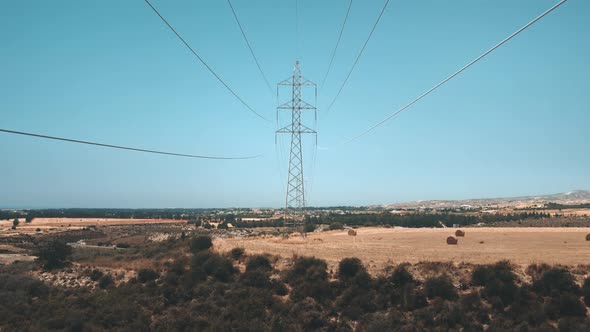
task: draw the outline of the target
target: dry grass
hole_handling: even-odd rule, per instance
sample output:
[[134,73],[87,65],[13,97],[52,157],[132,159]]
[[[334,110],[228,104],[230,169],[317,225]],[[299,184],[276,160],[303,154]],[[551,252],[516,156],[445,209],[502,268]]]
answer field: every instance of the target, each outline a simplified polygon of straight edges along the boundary
[[78,260],[76,263],[89,268],[106,268],[120,271],[136,271],[145,268],[154,268],[154,262],[152,259],[142,258],[131,260],[123,260],[119,261],[107,256],[98,256],[88,260]]
[[84,227],[97,226],[134,225],[157,224],[185,224],[187,220],[159,219],[126,219],[104,218],[36,218],[30,223],[26,223],[22,217],[20,223],[16,230],[11,230],[12,225],[12,221],[0,220],[0,236],[10,236],[16,234],[35,234],[38,228],[43,234],[86,228]]
[[6,265],[11,264],[17,261],[32,261],[36,259],[36,257],[24,254],[0,254],[0,265]]
[[564,209],[560,210],[545,210],[541,212],[553,214],[557,214],[569,216],[590,216],[590,209]]
[[309,234],[306,240],[298,236],[285,239],[279,237],[265,238],[237,238],[215,239],[215,246],[221,251],[227,251],[235,247],[244,247],[248,253],[271,253],[287,258],[294,255],[305,256],[314,256],[327,260],[331,266],[335,266],[344,257],[358,257],[373,271],[381,270],[390,263],[408,262],[412,263],[423,262],[463,262],[476,264],[491,263],[505,259],[522,266],[534,263],[541,263],[571,265],[585,264],[590,261],[590,243],[584,240],[589,228],[470,228],[465,237],[459,239],[458,245],[450,246],[446,244],[446,238],[454,233],[454,229],[408,229],[386,228],[360,228],[356,237],[350,237],[345,230]]

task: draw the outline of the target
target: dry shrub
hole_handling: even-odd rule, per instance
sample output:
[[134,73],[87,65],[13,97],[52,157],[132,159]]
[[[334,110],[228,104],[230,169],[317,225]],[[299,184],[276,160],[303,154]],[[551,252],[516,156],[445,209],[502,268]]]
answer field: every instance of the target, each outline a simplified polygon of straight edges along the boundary
[[430,277],[425,280],[424,286],[424,290],[426,294],[429,299],[433,299],[439,297],[445,300],[453,301],[457,299],[458,297],[457,291],[454,286],[451,278],[447,274],[443,274],[435,277]]
[[541,263],[537,264],[536,263],[528,266],[525,271],[526,275],[530,276],[534,282],[535,281],[539,279],[540,279],[545,272],[549,271],[552,267],[545,263]]
[[246,271],[251,271],[258,270],[264,272],[271,272],[273,268],[270,259],[265,255],[254,255],[249,258],[246,263]]
[[340,261],[338,269],[338,276],[341,281],[348,281],[356,276],[360,273],[366,273],[366,269],[363,265],[361,260],[353,257],[354,258],[345,258]]
[[238,261],[236,260],[240,260],[245,254],[245,249],[241,247],[236,247],[232,249],[231,250],[229,254],[232,259]]
[[452,272],[456,270],[455,264],[451,261],[444,262],[430,261],[421,261],[414,265],[420,270],[422,274],[435,274],[448,273],[452,274]]
[[562,267],[553,267],[544,273],[539,279],[533,281],[533,289],[539,294],[547,296],[556,296],[565,293],[571,293],[577,295],[580,293],[580,289],[571,273],[566,269]]
[[590,277],[589,277],[585,279],[582,288],[582,293],[584,297],[584,301],[587,306],[590,307]]

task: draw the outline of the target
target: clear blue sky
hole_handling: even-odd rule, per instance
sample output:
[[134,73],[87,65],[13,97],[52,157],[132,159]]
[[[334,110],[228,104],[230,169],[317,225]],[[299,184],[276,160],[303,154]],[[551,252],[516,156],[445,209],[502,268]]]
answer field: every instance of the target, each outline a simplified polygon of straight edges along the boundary
[[[351,66],[383,4],[383,0],[355,1],[332,71],[319,95],[319,146],[338,148],[305,153],[308,205],[360,205],[424,199],[450,199],[538,194],[590,188],[590,96],[587,79],[590,75],[590,1],[571,0],[530,29],[398,117],[362,139],[341,147],[337,145],[398,109],[557,2],[553,0],[411,1],[392,0],[346,88],[330,113],[324,111]],[[273,128],[251,114],[200,65],[143,1],[10,1],[0,2],[0,127],[110,143],[187,153],[223,155],[266,154],[261,159],[241,161],[194,160],[121,151],[0,134],[0,207],[220,207],[283,206],[289,138],[280,139],[276,152]],[[276,102],[259,75],[225,0],[153,0],[154,4],[204,58],[255,110],[274,120]],[[269,81],[275,83],[289,76],[296,58],[294,1],[238,0],[232,1]],[[326,70],[349,1],[342,0],[300,0],[300,57],[304,76],[319,83]],[[305,149],[313,151],[313,139],[305,140]]]

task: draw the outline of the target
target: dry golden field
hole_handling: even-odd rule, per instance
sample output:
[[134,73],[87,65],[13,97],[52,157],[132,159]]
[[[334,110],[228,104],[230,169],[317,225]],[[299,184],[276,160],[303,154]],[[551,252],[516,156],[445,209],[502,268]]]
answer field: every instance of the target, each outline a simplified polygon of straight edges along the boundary
[[446,245],[446,238],[454,233],[456,229],[441,229],[359,228],[356,237],[349,236],[346,230],[310,233],[306,239],[297,236],[286,239],[278,237],[256,238],[228,238],[215,240],[215,246],[223,252],[235,247],[244,247],[248,253],[268,253],[288,257],[295,255],[306,256],[314,256],[327,260],[332,267],[345,257],[358,257],[374,271],[378,270],[391,263],[430,261],[446,261],[472,263],[492,263],[506,258],[516,264],[525,265],[536,263],[562,264],[567,265],[590,264],[590,241],[585,241],[585,235],[590,233],[590,228],[465,228],[466,236],[459,239],[458,245]]
[[16,231],[11,230],[12,220],[8,221],[6,220],[0,221],[0,236],[20,233],[31,234],[36,233],[37,227],[43,232],[48,232],[69,230],[80,229],[85,227],[94,226],[134,225],[153,224],[171,224],[186,223],[186,220],[160,219],[126,219],[104,218],[36,218],[30,223],[25,223],[24,218],[20,218],[20,223]]

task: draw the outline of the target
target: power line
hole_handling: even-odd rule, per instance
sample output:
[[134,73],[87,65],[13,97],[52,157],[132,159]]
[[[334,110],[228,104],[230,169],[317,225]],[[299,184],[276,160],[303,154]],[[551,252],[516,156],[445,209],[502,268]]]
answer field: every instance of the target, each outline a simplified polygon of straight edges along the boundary
[[353,65],[347,75],[345,79],[340,87],[338,92],[326,110],[328,111],[330,110],[341,93],[352,73],[357,64],[374,32],[384,13],[390,0],[387,0],[384,5],[378,17],[371,30],[371,31],[366,40]]
[[271,122],[252,108],[224,81],[221,78],[196,52],[164,17],[160,14],[158,10],[151,4],[149,0],[144,0],[151,8],[169,28],[182,42],[193,54],[225,87],[228,90],[249,110],[260,118],[268,122]]
[[300,49],[299,40],[299,1],[297,0],[295,0],[295,30],[296,36],[295,40],[296,54],[295,54],[297,59],[299,59],[299,51],[300,53],[299,47]]
[[321,84],[322,88],[325,84],[327,78],[331,69],[333,62],[334,59],[342,37],[345,26],[347,22],[352,4],[353,0],[350,0],[346,14],[340,31],[338,39],[332,54],[331,59],[329,63],[328,69]]
[[397,111],[393,113],[369,128],[358,135],[344,142],[345,143],[351,142],[365,135],[407,109],[417,102],[437,89],[483,58],[494,51],[513,38],[537,22],[567,1],[568,0],[561,0],[561,1],[519,29],[487,51],[473,60],[463,67],[433,87],[428,90],[406,105]]
[[269,82],[261,67],[248,39],[235,11],[231,2],[231,0],[227,0],[232,12],[235,19],[238,25],[242,35],[247,45],[259,71],[267,86],[272,95],[274,96],[274,91]]
[[104,147],[132,151],[148,153],[181,157],[204,159],[229,160],[236,160],[253,159],[262,156],[262,154],[253,156],[237,157],[224,157],[214,156],[194,155],[160,151],[137,148],[115,145],[79,140],[45,135],[4,129],[0,129],[0,132],[11,134],[20,135],[53,140],[82,144]]

